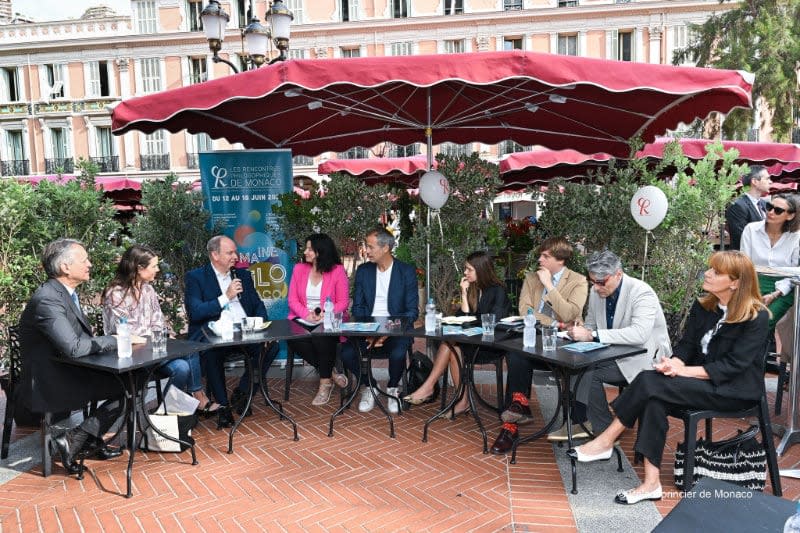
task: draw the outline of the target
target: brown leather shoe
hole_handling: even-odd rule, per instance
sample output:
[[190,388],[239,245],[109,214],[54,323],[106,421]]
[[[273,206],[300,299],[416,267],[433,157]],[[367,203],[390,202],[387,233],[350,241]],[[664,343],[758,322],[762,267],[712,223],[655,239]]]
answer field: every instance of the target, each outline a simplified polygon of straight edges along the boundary
[[533,421],[533,417],[529,405],[523,405],[515,400],[506,410],[502,412],[501,417],[502,421],[508,423],[512,423],[520,425],[529,423]]
[[517,425],[506,423],[501,430],[497,438],[491,448],[491,453],[498,455],[506,454],[512,449],[514,441],[518,438],[518,432],[516,426]]

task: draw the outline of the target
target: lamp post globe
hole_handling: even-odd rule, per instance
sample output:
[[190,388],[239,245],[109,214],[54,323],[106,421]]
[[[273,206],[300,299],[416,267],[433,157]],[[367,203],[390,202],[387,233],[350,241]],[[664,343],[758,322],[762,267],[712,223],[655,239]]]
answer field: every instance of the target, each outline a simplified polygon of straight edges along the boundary
[[221,6],[218,0],[209,0],[209,4],[201,11],[201,18],[205,34],[208,41],[210,50],[216,54],[221,48],[224,40],[227,23],[231,19]]

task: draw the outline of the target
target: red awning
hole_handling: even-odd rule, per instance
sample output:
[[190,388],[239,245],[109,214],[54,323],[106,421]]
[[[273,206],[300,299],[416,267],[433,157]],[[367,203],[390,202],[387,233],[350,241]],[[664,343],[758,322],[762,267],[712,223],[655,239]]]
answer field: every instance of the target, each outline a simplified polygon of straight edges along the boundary
[[112,130],[118,135],[135,129],[149,134],[159,129],[204,133],[252,148],[291,148],[294,155],[314,156],[327,151],[344,151],[356,146],[371,147],[386,141],[402,146],[427,141],[429,133],[433,144],[481,142],[492,144],[511,139],[523,145],[545,145],[552,149],[577,149],[587,153],[602,151],[618,156],[628,156],[628,139],[640,135],[646,142],[683,122],[689,123],[714,111],[725,113],[736,107],[751,107],[752,74],[737,71],[617,61],[520,51],[458,54],[291,60],[202,83],[125,100],[114,108]]

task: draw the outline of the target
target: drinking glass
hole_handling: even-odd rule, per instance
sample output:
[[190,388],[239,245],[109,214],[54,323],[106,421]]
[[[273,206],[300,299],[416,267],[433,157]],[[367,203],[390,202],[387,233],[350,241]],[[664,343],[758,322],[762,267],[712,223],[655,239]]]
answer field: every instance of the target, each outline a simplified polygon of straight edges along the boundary
[[250,318],[245,318],[242,322],[242,334],[243,338],[250,338],[254,336],[255,332],[255,321]]
[[333,312],[331,320],[331,331],[336,332],[341,332],[341,327],[343,316],[343,312]]
[[158,328],[153,328],[151,333],[152,335],[152,349],[154,354],[159,355],[166,353],[167,342],[167,338],[165,330]]
[[494,336],[496,323],[496,315],[493,313],[486,313],[481,315],[481,322],[484,335],[489,336]]
[[558,328],[554,325],[549,326],[542,326],[542,349],[545,351],[555,351],[557,346],[557,338]]

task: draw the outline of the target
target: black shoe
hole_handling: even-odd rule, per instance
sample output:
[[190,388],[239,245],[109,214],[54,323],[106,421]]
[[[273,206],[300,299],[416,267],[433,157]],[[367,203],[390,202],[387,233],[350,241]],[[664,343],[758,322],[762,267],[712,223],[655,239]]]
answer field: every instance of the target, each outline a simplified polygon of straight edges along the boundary
[[221,406],[217,411],[218,420],[217,425],[217,429],[219,430],[232,427],[234,423],[230,407],[228,406]]
[[73,450],[66,433],[51,439],[51,452],[52,456],[58,455],[68,475],[74,475],[79,473],[81,469],[75,460],[76,452],[78,450]]
[[504,427],[501,431],[491,448],[491,454],[502,455],[508,453],[512,448],[514,443],[518,437],[518,432],[516,429],[513,431]]
[[[229,404],[231,408],[236,410],[237,414],[242,415],[244,411],[244,407],[247,402],[248,396],[246,392],[242,391],[237,387],[231,395]],[[252,407],[248,409],[246,416],[252,416]]]
[[100,442],[96,442],[96,447],[91,457],[100,460],[106,460],[113,459],[122,455],[122,447],[113,447],[108,445],[100,439],[97,440]]

